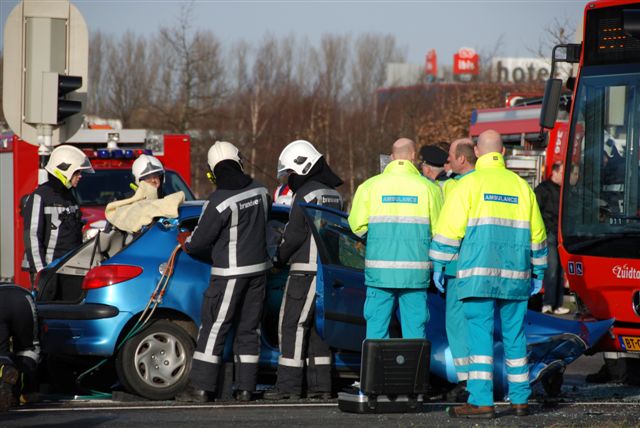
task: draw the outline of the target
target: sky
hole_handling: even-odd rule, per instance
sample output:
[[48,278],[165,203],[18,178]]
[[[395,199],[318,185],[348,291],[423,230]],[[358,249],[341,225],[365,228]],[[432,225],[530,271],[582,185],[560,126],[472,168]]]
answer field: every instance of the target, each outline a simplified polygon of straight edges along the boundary
[[[427,50],[436,49],[439,62],[446,62],[460,47],[471,47],[481,52],[492,52],[501,35],[503,42],[497,53],[501,56],[531,57],[544,35],[544,27],[552,25],[554,19],[567,20],[575,24],[579,21],[586,1],[530,1],[469,0],[430,1],[424,0],[402,1],[340,1],[336,0],[314,1],[301,0],[293,1],[194,0],[192,5],[194,28],[209,29],[228,47],[235,41],[244,40],[256,46],[268,32],[277,36],[295,35],[297,39],[307,37],[315,46],[324,33],[359,35],[363,33],[392,34],[405,50],[408,63],[422,64]],[[100,31],[109,34],[119,34],[130,29],[139,35],[152,35],[161,26],[173,26],[183,4],[190,2],[174,0],[76,0],[72,2],[84,16],[90,32]],[[6,17],[18,2],[13,0],[0,0],[0,21],[4,30]]]

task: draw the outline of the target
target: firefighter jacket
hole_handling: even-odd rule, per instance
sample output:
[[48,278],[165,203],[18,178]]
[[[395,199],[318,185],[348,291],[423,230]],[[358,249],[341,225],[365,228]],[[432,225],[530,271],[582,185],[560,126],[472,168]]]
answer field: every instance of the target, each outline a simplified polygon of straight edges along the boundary
[[429,248],[432,236],[432,224],[437,220],[442,203],[442,194],[438,185],[421,176],[413,164],[406,160],[396,160],[389,163],[382,173],[369,179],[359,186],[354,197],[351,212],[348,219],[352,231],[359,236],[367,235],[365,263],[365,282],[367,286],[386,288],[427,288],[430,276]]
[[314,180],[308,180],[295,192],[289,218],[284,232],[283,239],[278,249],[277,259],[283,262],[291,261],[290,272],[311,273],[317,273],[317,246],[310,227],[307,223],[301,204],[307,203],[325,206],[339,210],[343,209],[343,201],[339,192],[327,185]]
[[35,191],[28,196],[22,211],[24,219],[24,228],[23,237],[30,272],[37,272],[43,269],[49,263],[82,244],[82,230],[83,224],[78,204],[71,190],[66,188],[59,179],[49,174],[48,181],[38,186]]
[[185,248],[188,253],[207,259],[210,255],[212,264],[211,275],[219,277],[238,277],[253,276],[268,271],[272,265],[269,259],[266,248],[266,225],[270,207],[270,198],[268,190],[258,182],[251,180],[248,185],[240,189],[218,189],[213,192],[205,203],[197,226],[185,243]]
[[532,274],[542,279],[547,263],[546,232],[534,193],[528,184],[516,174],[506,169],[503,156],[496,152],[483,155],[477,160],[475,173],[462,177],[445,201],[440,218],[436,225],[430,253],[435,269],[439,269],[457,256],[456,284],[459,299],[473,297],[524,300],[529,299]]

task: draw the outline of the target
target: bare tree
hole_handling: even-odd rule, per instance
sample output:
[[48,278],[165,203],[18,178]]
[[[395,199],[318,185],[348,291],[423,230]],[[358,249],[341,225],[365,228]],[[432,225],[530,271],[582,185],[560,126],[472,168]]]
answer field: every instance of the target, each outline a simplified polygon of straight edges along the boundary
[[209,31],[192,31],[192,4],[182,6],[175,28],[162,27],[156,40],[155,51],[157,56],[161,58],[160,84],[154,94],[153,107],[161,120],[174,130],[184,132],[192,127],[194,121],[206,118],[213,114],[215,105],[220,102],[224,91],[225,76],[223,72],[221,46],[216,37]]
[[106,95],[104,102],[104,112],[120,120],[125,128],[131,127],[134,122],[136,113],[140,113],[141,108],[146,107],[156,79],[157,66],[154,60],[149,54],[146,39],[137,36],[130,32],[125,32],[117,44],[108,43],[106,47],[106,58],[107,68],[104,72],[104,83]]

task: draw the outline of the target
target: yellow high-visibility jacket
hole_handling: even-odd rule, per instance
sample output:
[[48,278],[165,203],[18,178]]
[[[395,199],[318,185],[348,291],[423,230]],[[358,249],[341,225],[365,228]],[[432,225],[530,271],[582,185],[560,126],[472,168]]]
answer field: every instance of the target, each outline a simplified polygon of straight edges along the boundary
[[456,285],[459,298],[476,297],[524,300],[529,299],[532,273],[541,279],[547,266],[546,232],[534,193],[529,184],[513,172],[506,169],[503,156],[498,153],[488,153],[478,159],[475,172],[462,178],[447,196],[439,220],[436,224],[430,254],[435,269],[439,269],[457,257]]
[[359,186],[355,194],[348,220],[352,231],[359,236],[367,235],[367,241],[365,263],[365,285],[386,288],[428,288],[430,274],[429,249],[432,236],[431,226],[437,219],[442,203],[442,196],[439,187],[422,176],[411,162],[406,160],[397,160],[391,162],[382,173],[369,179]]

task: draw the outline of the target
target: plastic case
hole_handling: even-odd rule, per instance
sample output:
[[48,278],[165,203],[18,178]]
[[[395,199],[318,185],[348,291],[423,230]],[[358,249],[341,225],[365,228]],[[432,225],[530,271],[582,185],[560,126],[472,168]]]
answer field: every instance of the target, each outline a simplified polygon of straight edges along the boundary
[[360,379],[360,390],[352,393],[342,392],[338,394],[338,403],[340,410],[348,412],[363,413],[394,413],[417,412],[422,410],[423,396],[428,390],[428,383],[430,352],[430,343],[425,339],[384,339],[380,340],[364,340],[362,347],[362,359]]

